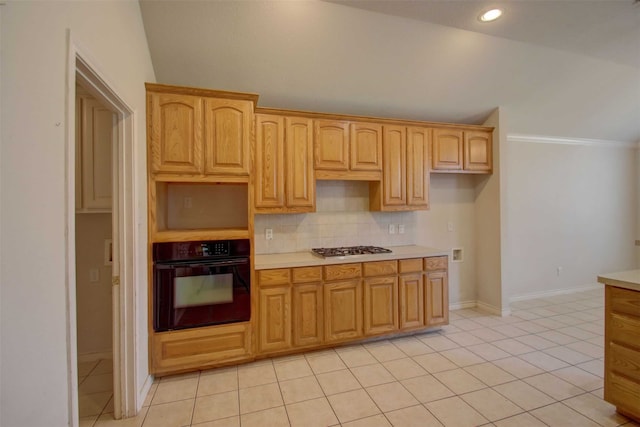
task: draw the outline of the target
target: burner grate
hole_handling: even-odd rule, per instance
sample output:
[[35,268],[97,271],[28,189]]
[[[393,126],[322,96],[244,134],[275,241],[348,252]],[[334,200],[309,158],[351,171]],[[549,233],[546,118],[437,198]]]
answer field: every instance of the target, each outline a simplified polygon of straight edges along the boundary
[[351,256],[355,255],[374,254],[389,253],[393,252],[389,249],[373,246],[353,246],[349,247],[321,248],[315,248],[311,249],[313,254],[324,258],[330,257]]

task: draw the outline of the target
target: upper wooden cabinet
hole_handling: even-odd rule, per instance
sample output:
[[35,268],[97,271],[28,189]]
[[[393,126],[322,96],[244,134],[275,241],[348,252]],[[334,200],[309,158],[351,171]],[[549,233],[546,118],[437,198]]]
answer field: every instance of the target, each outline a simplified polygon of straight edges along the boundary
[[418,127],[385,126],[383,132],[383,164],[382,185],[376,182],[370,183],[370,209],[388,211],[429,209],[429,153],[430,129]]
[[151,84],[147,84],[149,160],[151,174],[155,176],[162,175],[172,176],[181,175],[183,180],[212,180],[229,177],[236,181],[247,181],[251,167],[250,158],[254,105],[257,100],[256,95],[215,91]]
[[313,212],[315,208],[315,184],[313,167],[312,136],[312,123],[310,119],[295,117],[287,117],[265,114],[257,114],[256,118],[255,171],[256,175],[255,184],[255,203],[256,211],[262,213]]
[[432,168],[434,172],[490,173],[492,172],[492,133],[488,131],[480,131],[438,128],[433,130],[433,141],[432,150],[433,159]]
[[218,175],[248,175],[250,166],[250,152],[251,130],[253,119],[253,106],[251,102],[238,100],[207,98],[205,102],[205,131],[204,148],[205,166],[204,170],[205,174]]
[[314,123],[314,165],[317,179],[341,179],[345,180],[352,179],[379,179],[382,168],[382,125],[373,123],[326,120],[316,119]]
[[202,173],[203,133],[203,99],[196,96],[160,93],[148,93],[148,106],[149,110],[148,135],[150,143],[150,168],[152,173],[191,174],[198,174]]

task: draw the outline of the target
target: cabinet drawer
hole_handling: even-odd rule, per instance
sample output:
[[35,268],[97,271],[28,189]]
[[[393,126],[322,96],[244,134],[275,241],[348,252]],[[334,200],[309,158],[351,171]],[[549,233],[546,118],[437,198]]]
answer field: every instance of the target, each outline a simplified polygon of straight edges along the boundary
[[376,276],[388,275],[393,274],[397,274],[397,261],[393,260],[394,261],[390,261],[368,262],[363,264],[365,277]]
[[613,313],[622,313],[637,317],[640,321],[640,292],[638,292],[620,288],[607,286],[610,293],[610,306]]
[[416,258],[414,259],[407,259],[399,260],[399,273],[419,272],[423,272],[423,262],[422,258]]
[[604,396],[605,400],[615,405],[622,410],[636,416],[640,416],[640,411],[638,408],[638,396],[640,396],[640,384],[636,382],[621,376],[614,373],[608,373],[605,383],[605,389]]
[[446,270],[448,265],[448,256],[442,256],[440,257],[429,257],[425,259],[424,267],[426,271],[442,270]]
[[322,271],[321,267],[303,267],[292,269],[292,283],[301,283],[316,282],[321,280],[322,276]]
[[608,339],[624,345],[637,348],[640,355],[640,319],[618,314],[611,314],[609,321],[609,329],[610,335]]
[[325,266],[324,269],[324,276],[325,280],[339,280],[344,279],[357,278],[362,276],[362,268],[360,263],[355,263],[351,264],[344,264]]
[[610,369],[635,381],[640,384],[640,351],[636,350],[614,343],[610,343],[610,359],[608,363]]
[[290,269],[271,269],[269,270],[261,270],[257,272],[258,279],[258,283],[260,286],[290,284]]

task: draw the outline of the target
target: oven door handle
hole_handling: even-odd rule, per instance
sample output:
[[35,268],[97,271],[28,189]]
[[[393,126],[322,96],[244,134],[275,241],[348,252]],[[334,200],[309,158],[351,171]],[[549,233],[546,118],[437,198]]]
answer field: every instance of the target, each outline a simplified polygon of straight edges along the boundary
[[156,263],[154,267],[156,269],[161,269],[159,270],[168,269],[190,267],[223,267],[230,266],[245,265],[249,263],[249,258],[235,258],[237,259],[196,262],[190,261],[178,263]]

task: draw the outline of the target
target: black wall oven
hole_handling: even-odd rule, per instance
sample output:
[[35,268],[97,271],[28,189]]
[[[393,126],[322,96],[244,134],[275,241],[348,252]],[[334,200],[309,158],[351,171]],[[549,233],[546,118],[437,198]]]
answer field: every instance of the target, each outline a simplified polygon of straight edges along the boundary
[[212,325],[246,321],[250,320],[251,303],[250,292],[250,241],[246,239],[234,240],[186,242],[166,242],[153,244],[153,318],[154,330],[158,332]]

